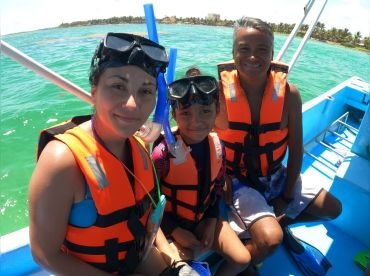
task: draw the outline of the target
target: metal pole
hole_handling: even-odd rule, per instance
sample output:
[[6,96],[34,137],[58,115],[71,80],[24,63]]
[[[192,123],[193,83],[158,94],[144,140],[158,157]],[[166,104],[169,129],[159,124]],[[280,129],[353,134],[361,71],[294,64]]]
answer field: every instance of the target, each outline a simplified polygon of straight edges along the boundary
[[279,53],[276,59],[277,61],[281,61],[286,51],[289,47],[291,43],[302,24],[310,10],[315,1],[316,0],[309,0],[305,7],[304,8],[304,14],[302,18],[299,22],[295,24],[295,26],[291,32],[289,36],[286,40]]
[[92,100],[90,94],[84,90],[63,77],[51,70],[46,67],[20,51],[9,44],[2,40],[1,41],[0,48],[2,53],[3,53],[9,57],[40,75],[67,91],[68,91],[78,97],[90,104],[92,104]]
[[314,20],[311,24],[305,35],[297,49],[289,64],[289,72],[290,72],[294,65],[300,53],[307,41],[310,37],[323,10],[327,2],[327,0],[325,0],[325,1],[322,6],[321,9]]

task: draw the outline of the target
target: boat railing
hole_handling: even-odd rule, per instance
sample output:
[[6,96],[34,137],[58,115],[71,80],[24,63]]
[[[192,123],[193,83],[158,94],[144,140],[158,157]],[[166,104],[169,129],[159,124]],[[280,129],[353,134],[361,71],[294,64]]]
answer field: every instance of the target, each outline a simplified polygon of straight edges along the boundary
[[280,50],[278,54],[276,59],[279,61],[281,61],[288,48],[289,48],[291,43],[299,30],[310,10],[314,2],[314,0],[309,0],[307,4],[306,4],[304,8],[304,12],[303,16],[295,25],[293,29],[287,39],[286,39],[284,44]]
[[71,93],[85,101],[91,104],[92,103],[90,94],[86,91],[55,72],[33,59],[9,44],[5,41],[1,40],[0,48],[1,46],[1,52],[27,68],[42,76],[51,82],[57,85],[63,89]]
[[[310,151],[306,146],[304,153],[309,156],[315,160],[323,164],[330,169],[335,172],[340,164],[340,160],[344,159],[349,153],[354,142],[355,137],[358,133],[358,129],[349,124],[347,121],[351,113],[347,111],[342,115],[340,116],[320,133],[316,137],[314,140],[314,143],[318,144],[329,151],[337,155],[339,158],[337,163],[331,163],[326,160],[322,159],[322,156],[317,156]],[[337,141],[336,139],[343,141],[342,145],[343,147],[339,148],[335,147],[332,142],[333,138],[336,143]],[[351,136],[348,135],[350,132]]]
[[[302,17],[295,25],[295,26],[286,40],[279,53],[276,60],[281,61],[287,50],[290,46],[297,33],[304,22],[311,9],[314,4],[315,0],[309,0],[307,4],[306,4],[304,8],[304,12]],[[291,71],[297,60],[303,48],[310,37],[320,17],[322,12],[326,6],[327,0],[325,0],[322,4],[311,23],[304,37],[300,43],[293,56],[289,63],[289,72]]]

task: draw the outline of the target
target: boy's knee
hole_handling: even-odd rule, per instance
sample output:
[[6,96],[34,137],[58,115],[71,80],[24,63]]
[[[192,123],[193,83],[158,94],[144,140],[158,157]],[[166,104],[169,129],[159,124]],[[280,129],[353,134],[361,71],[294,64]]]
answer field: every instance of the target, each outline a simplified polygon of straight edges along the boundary
[[267,255],[271,255],[281,243],[283,239],[283,233],[281,232],[277,233],[274,233],[274,235],[270,235],[266,237],[261,245],[262,246],[267,249]]

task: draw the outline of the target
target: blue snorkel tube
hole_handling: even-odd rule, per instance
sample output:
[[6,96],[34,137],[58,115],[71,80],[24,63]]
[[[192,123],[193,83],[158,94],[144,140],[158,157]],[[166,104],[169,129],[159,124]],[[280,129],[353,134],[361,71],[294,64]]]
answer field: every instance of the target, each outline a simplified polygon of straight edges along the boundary
[[[154,116],[152,121],[148,120],[140,129],[136,134],[138,136],[146,143],[150,143],[155,141],[158,137],[162,128],[163,121],[167,95],[166,81],[165,81],[163,73],[159,73],[157,78],[158,90],[158,96]],[[149,39],[157,43],[159,43],[156,27],[154,13],[152,4],[144,4],[144,9]]]
[[[169,120],[170,103],[167,100],[167,85],[163,73],[160,73],[157,78],[158,88],[158,97],[153,120],[145,123],[137,134],[144,142],[149,143],[154,141],[159,135],[163,124],[163,126],[165,137],[169,150],[175,158],[174,163],[180,163],[184,162],[186,153],[184,150],[180,141],[176,141],[171,131]],[[144,4],[144,9],[149,39],[157,43],[159,43],[158,35],[156,27],[154,12],[152,4]],[[169,62],[166,75],[168,84],[174,81],[177,52],[177,50],[170,47]]]
[[[170,103],[167,99],[166,102],[164,112],[163,128],[165,136],[166,141],[169,146],[171,152],[171,146],[175,145],[175,139],[171,131],[169,121]],[[176,62],[177,50],[173,48],[170,48],[170,55],[169,59],[170,61],[167,69],[167,73],[166,75],[167,79],[167,83],[172,83],[174,80]]]
[[[186,152],[182,145],[182,141],[178,140],[176,141],[171,129],[169,121],[170,106],[170,102],[171,101],[167,100],[164,112],[163,127],[165,138],[169,151],[173,155],[174,159],[174,163],[177,164],[183,163],[186,159],[185,160]],[[175,69],[175,65],[177,50],[172,48],[170,50],[170,62],[167,71],[167,83],[171,83],[174,81]]]

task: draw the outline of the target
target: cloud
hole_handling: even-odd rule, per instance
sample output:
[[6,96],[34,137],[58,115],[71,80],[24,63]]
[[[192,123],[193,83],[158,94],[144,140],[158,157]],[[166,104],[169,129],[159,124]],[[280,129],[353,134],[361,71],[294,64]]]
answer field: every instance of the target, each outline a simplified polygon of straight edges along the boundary
[[322,17],[325,18],[326,30],[334,27],[339,29],[343,29],[347,28],[353,33],[360,31],[363,36],[369,36],[370,34],[369,28],[370,24],[370,1],[366,0],[337,0],[333,2],[329,1],[326,8],[323,13]]

